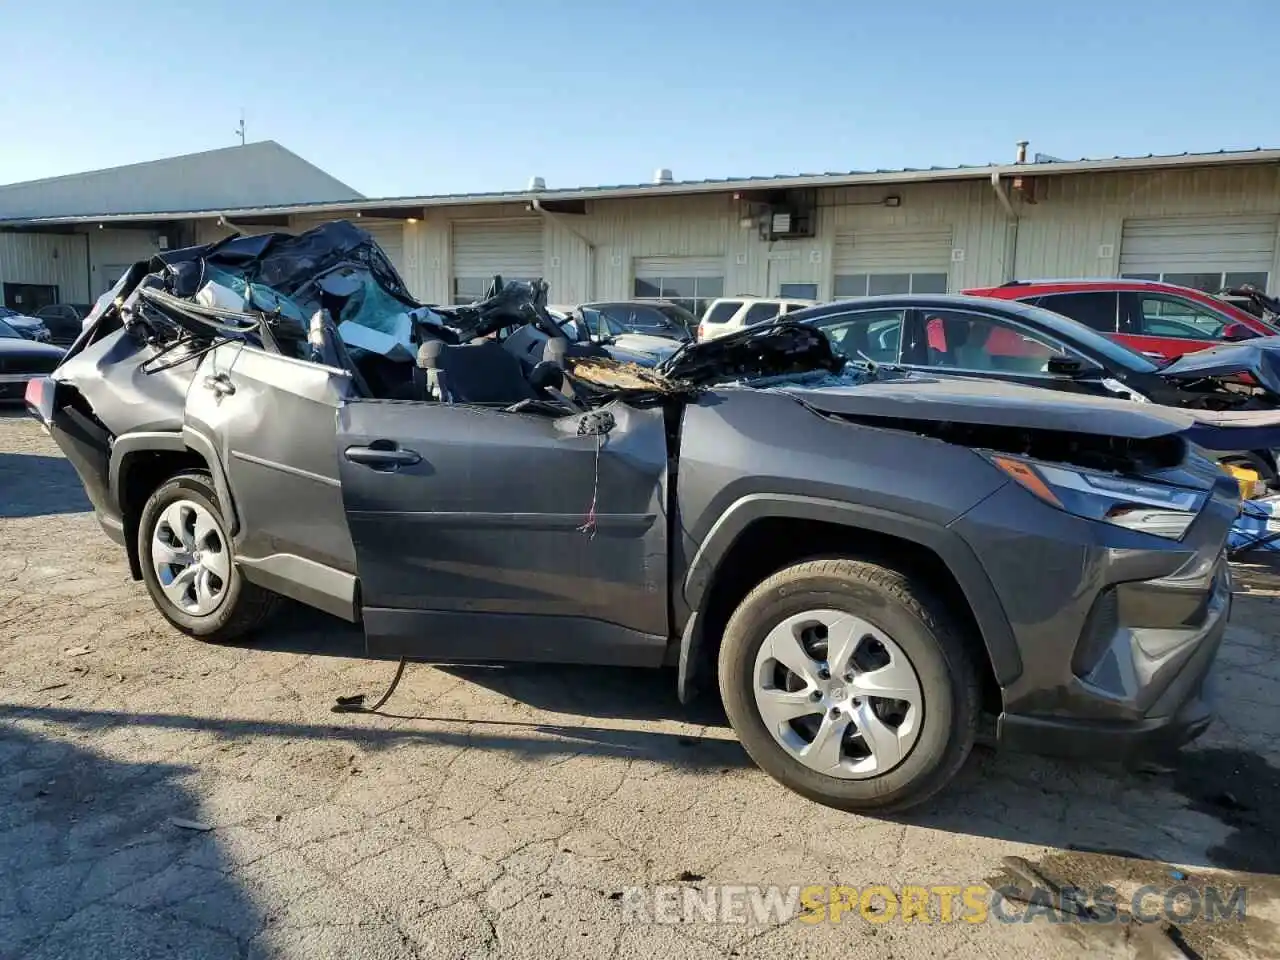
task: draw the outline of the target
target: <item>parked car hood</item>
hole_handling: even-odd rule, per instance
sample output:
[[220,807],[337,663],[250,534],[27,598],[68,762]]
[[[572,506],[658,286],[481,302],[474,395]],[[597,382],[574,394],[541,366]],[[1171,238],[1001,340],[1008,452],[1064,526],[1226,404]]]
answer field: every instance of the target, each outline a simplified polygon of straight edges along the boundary
[[1280,336],[1272,336],[1219,346],[1186,354],[1158,371],[1163,378],[1179,381],[1211,377],[1248,374],[1267,391],[1280,397]]
[[854,418],[931,421],[1059,431],[1142,439],[1182,433],[1197,424],[1191,411],[1132,401],[1057,392],[991,380],[963,380],[910,376],[880,379],[849,386],[785,386],[777,388],[819,412]]
[[682,341],[653,335],[634,333],[626,333],[611,337],[605,345],[609,348],[617,347],[627,351],[652,355],[657,362],[672,354],[682,345]]
[[7,338],[0,338],[0,356],[19,357],[30,357],[45,356],[62,357],[66,351],[62,348],[26,339]]

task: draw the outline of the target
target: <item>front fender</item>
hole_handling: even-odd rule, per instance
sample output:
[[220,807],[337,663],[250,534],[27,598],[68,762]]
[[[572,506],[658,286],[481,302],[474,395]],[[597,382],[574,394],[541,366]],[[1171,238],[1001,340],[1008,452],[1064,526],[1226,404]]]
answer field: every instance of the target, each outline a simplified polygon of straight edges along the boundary
[[973,551],[959,535],[945,526],[863,505],[791,494],[750,494],[737,499],[717,520],[693,556],[683,586],[684,596],[692,613],[681,635],[679,683],[682,702],[692,697],[703,638],[699,626],[714,577],[738,538],[756,520],[783,518],[821,522],[900,538],[929,549],[941,559],[964,593],[980,630],[998,683],[1004,688],[1019,676],[1023,668],[1014,636],[995,590]]

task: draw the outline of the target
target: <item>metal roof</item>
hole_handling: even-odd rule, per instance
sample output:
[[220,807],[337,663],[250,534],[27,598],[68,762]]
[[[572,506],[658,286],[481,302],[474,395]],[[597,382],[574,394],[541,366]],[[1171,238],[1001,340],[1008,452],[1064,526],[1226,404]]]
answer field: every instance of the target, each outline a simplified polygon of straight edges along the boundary
[[172,210],[177,206],[192,209],[212,206],[241,208],[260,204],[361,201],[365,196],[270,139],[178,156],[48,178],[0,185],[0,220],[31,220],[115,214],[127,217]]
[[412,210],[443,206],[692,195],[732,191],[765,190],[957,181],[1017,176],[1044,176],[1280,162],[1280,148],[1257,148],[1249,150],[1223,150],[1215,152],[1084,159],[1069,161],[1045,159],[1025,163],[976,165],[734,177],[669,182],[375,198],[347,201],[326,201],[258,206],[250,208],[156,211],[135,213],[90,213],[72,216],[0,219],[0,225],[47,225],[176,219],[245,218],[277,215],[342,213],[359,215],[363,211],[396,211],[410,217]]

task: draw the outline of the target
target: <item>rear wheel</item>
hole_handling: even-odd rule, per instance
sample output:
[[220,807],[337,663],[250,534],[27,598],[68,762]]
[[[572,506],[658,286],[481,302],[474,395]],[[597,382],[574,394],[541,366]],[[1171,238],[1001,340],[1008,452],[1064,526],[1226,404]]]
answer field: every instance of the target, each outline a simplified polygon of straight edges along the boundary
[[894,569],[862,561],[831,559],[805,562],[779,571],[752,591],[733,614],[726,629],[719,657],[720,688],[727,714],[746,751],[767,772],[788,787],[820,803],[852,811],[897,811],[927,800],[953,778],[969,754],[976,735],[980,703],[977,672],[951,611],[919,582]]
[[231,540],[209,476],[201,472],[179,474],[161,485],[145,503],[138,529],[138,550],[144,581],[156,607],[174,626],[190,635],[214,642],[230,641],[258,627],[275,607],[276,595],[245,581],[235,563]]

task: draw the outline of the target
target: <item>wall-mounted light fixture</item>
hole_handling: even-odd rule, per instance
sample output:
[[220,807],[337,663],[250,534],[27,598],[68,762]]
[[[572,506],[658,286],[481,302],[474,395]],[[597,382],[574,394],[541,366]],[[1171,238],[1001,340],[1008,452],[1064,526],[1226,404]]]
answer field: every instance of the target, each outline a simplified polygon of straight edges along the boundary
[[884,206],[894,208],[901,206],[901,197],[898,195],[889,195],[884,198],[883,203]]

